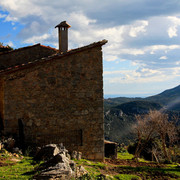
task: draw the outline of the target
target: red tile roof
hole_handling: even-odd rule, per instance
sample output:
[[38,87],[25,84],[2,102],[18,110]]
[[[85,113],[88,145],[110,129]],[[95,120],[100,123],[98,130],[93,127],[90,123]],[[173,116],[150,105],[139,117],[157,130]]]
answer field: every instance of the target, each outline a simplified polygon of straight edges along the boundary
[[42,45],[39,43],[31,46],[28,46],[20,48],[6,52],[0,52],[0,55],[2,55],[14,52],[19,51],[21,51],[25,49],[32,48],[36,46],[40,46],[43,47],[57,51],[58,51],[58,50],[49,46]]
[[9,48],[6,46],[0,45],[0,49]]
[[[11,67],[8,68],[3,70],[0,70],[0,76],[1,74],[10,73],[16,71],[20,69],[24,68],[41,63],[52,60],[57,58],[66,56],[80,52],[84,51],[85,50],[100,46],[101,46],[107,43],[109,41],[105,40],[100,41],[96,42],[95,42],[89,45],[74,49],[68,51],[64,53],[58,53],[54,55],[50,56],[35,60],[36,61],[25,63],[27,64],[23,64]],[[23,48],[28,48],[33,46],[28,46],[30,47],[25,47]],[[33,45],[36,46],[41,44],[35,44],[37,45]],[[45,47],[47,47],[46,45]],[[21,49],[23,49],[22,47]]]
[[[11,50],[9,46],[6,46],[0,45],[0,52],[3,51],[1,52],[6,52],[9,50],[10,51]],[[6,50],[7,50],[7,51],[6,51]]]

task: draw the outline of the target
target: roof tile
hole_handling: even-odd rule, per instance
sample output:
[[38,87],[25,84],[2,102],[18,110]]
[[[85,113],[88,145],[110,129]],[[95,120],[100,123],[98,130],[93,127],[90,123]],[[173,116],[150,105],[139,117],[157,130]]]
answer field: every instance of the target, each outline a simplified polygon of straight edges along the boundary
[[[46,57],[44,57],[40,59],[34,60],[33,62],[29,62],[25,64],[18,65],[18,66],[9,67],[3,70],[0,70],[0,75],[6,73],[14,71],[19,69],[23,67],[28,67],[29,65],[33,65],[38,63],[45,62],[51,60],[52,60],[58,57],[62,57],[70,55],[76,53],[89,49],[92,49],[90,48],[101,46],[107,43],[108,42],[107,40],[103,40],[101,41],[95,42],[89,45],[74,49],[68,51],[63,53],[57,53],[53,55]],[[31,46],[27,47],[24,48],[26,48],[33,47]],[[41,44],[35,44],[37,45],[33,45],[36,46]],[[22,47],[21,49],[23,49]]]

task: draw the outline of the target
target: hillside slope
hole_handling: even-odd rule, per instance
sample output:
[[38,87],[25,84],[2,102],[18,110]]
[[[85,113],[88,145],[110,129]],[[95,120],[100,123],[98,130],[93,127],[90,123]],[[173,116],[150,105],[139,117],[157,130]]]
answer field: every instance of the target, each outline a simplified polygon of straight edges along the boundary
[[[104,110],[105,132],[105,138],[109,140],[116,141],[116,142],[128,144],[130,139],[131,141],[135,138],[135,134],[133,132],[134,125],[136,124],[136,122],[135,115],[140,114],[148,113],[150,109],[154,110],[158,110],[162,109],[171,117],[175,116],[179,116],[180,112],[180,85],[176,87],[165,91],[157,95],[145,98],[128,98],[124,97],[114,98],[105,99],[104,102]],[[179,125],[180,123],[180,119],[178,123]]]
[[135,115],[147,113],[150,109],[154,110],[158,110],[162,108],[162,107],[160,104],[152,102],[140,101],[135,101],[131,102],[125,103],[122,104],[111,108],[107,111],[106,111],[104,116],[105,122],[105,138],[109,140],[121,143],[129,144],[129,140],[133,140],[135,138],[134,131],[134,126],[136,123]]
[[168,90],[166,90],[161,93],[154,96],[152,96],[145,98],[145,100],[150,101],[156,102],[161,104],[165,106],[167,109],[172,110],[179,110],[180,112],[180,85],[176,87]]
[[171,89],[166,90],[159,94],[152,96],[150,96],[146,98],[142,98],[138,97],[134,98],[121,97],[113,98],[104,99],[104,105],[105,111],[112,107],[125,103],[135,101],[148,101],[158,103],[170,110],[173,110],[180,111],[180,85]]

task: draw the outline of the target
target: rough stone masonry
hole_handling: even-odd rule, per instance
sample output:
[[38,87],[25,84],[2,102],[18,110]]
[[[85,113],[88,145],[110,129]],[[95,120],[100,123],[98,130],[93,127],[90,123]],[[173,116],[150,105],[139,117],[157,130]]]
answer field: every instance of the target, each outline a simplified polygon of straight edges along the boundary
[[[1,118],[3,119],[4,133],[19,136],[19,134],[23,134],[25,143],[30,144],[44,145],[50,143],[63,143],[69,151],[81,151],[84,157],[93,160],[104,161],[104,131],[103,108],[103,88],[102,65],[102,45],[108,42],[104,40],[92,44],[63,53],[57,54],[43,58],[38,59],[30,63],[27,63],[7,69],[3,69],[0,73],[0,108]],[[18,127],[20,123],[22,127]]]

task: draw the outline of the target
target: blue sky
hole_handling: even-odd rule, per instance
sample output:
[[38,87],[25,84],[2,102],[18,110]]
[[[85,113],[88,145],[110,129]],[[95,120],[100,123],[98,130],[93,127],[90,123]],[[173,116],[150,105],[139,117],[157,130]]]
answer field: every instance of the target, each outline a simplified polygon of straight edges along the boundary
[[143,0],[130,0],[126,1],[122,0],[105,0],[101,1],[93,0],[51,0],[0,0],[0,42],[11,45],[12,47],[17,48],[39,43],[56,47],[58,46],[57,29],[53,28],[62,21],[66,20],[72,27],[69,30],[69,49],[75,48],[95,42],[106,38],[109,42],[103,47],[104,87],[104,95],[134,96],[147,96],[159,93],[167,89],[172,88],[180,84],[180,0],[153,0],[149,1]]

